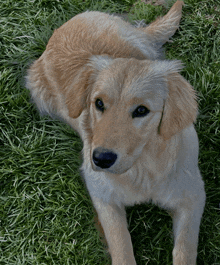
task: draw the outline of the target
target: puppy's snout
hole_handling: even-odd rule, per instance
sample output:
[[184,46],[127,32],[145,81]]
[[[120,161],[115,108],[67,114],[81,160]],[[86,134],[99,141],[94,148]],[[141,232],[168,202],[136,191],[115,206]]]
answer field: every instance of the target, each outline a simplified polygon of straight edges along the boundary
[[103,169],[108,168],[110,168],[115,162],[117,158],[117,154],[107,149],[105,149],[98,147],[100,148],[96,148],[93,152],[93,161],[95,165]]

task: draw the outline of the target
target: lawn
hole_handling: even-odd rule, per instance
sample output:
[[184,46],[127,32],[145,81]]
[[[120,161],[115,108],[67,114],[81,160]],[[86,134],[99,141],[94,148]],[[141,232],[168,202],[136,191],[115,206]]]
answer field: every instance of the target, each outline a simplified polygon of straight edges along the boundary
[[[168,9],[157,6],[152,6],[133,0],[110,1],[82,0],[1,0],[0,5],[0,265],[30,265],[74,264],[105,265],[110,263],[93,223],[94,213],[90,199],[79,174],[82,144],[78,136],[67,125],[47,117],[40,117],[35,107],[30,101],[29,93],[25,88],[24,77],[28,66],[42,54],[53,31],[73,16],[87,10],[95,10],[118,13],[129,13],[129,20],[144,19],[148,23],[157,16],[165,14]],[[201,226],[198,251],[198,265],[220,265],[220,0],[185,0],[180,28],[169,43],[165,45],[165,58],[181,60],[185,66],[181,73],[194,87],[198,93],[199,113],[196,125],[200,143],[199,165],[205,184],[207,200]],[[172,264],[172,221],[168,214],[154,205],[148,204],[127,208],[127,216],[136,258],[138,265]]]

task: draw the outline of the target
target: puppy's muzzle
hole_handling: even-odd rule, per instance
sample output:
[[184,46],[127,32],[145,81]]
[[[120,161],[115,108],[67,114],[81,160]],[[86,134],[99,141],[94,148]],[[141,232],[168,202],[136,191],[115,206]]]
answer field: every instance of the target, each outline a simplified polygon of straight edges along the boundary
[[110,168],[115,162],[117,158],[117,154],[107,149],[104,149],[100,147],[97,147],[93,152],[93,161],[95,165],[103,169]]

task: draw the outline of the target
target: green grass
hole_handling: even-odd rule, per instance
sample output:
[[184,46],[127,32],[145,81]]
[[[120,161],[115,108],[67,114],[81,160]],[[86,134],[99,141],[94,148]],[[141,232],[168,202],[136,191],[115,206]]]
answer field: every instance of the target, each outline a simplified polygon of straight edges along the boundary
[[[133,7],[134,0],[109,1],[67,0],[60,1],[54,0],[23,1],[19,0],[1,0],[0,5],[0,265],[71,264],[107,264],[108,258],[93,224],[93,212],[91,202],[78,172],[81,162],[80,152],[82,145],[78,137],[67,125],[40,116],[30,101],[28,91],[24,89],[24,75],[29,64],[41,55],[53,30],[75,15],[86,10],[95,10],[115,12],[129,12],[131,19],[145,19],[148,24],[156,16],[168,12],[164,8],[147,6],[140,2]],[[173,42],[166,45],[166,57],[182,60],[185,66],[182,72],[198,92],[199,100],[199,114],[196,126],[200,142],[200,150],[199,163],[207,194],[207,201],[201,227],[198,255],[198,265],[220,265],[220,72],[220,0],[185,0],[180,29],[173,38]],[[151,264],[172,264],[172,220],[166,212],[153,205],[139,205],[127,209],[129,226],[138,265]]]

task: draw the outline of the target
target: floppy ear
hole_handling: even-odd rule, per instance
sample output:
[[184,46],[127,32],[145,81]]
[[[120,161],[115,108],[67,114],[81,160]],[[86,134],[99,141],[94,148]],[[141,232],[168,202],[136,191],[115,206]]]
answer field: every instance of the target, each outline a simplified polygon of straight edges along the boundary
[[164,16],[151,23],[150,25],[145,28],[142,28],[146,33],[148,35],[150,40],[151,40],[159,46],[161,46],[166,42],[169,40],[169,39],[175,32],[178,29],[180,20],[182,15],[182,7],[184,3],[183,1],[177,1],[172,7],[168,13]]
[[54,59],[60,60],[56,56],[56,51],[50,52],[45,51],[40,58],[33,63],[27,72],[26,81],[26,86],[31,92],[32,97],[42,115],[46,115],[55,116],[62,119],[73,118],[77,118],[86,107],[87,97],[96,78],[99,72],[102,69],[108,65],[111,59],[106,56],[93,56],[73,66],[72,63],[72,68],[68,66],[68,61],[62,62],[62,64],[57,65]]
[[164,101],[165,103],[160,125],[159,126],[159,133],[164,139],[168,139],[186,127],[195,122],[197,114],[197,108],[196,95],[195,91],[192,87],[181,75],[177,73],[167,75],[167,83],[169,91],[168,98]]

